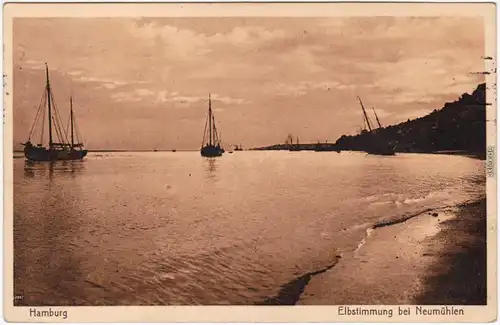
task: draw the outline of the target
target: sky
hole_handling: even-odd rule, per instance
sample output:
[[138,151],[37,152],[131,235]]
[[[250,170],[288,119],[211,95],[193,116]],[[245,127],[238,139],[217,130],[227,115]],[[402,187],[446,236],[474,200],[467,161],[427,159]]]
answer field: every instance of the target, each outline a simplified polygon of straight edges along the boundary
[[210,93],[218,130],[226,147],[241,143],[245,148],[283,143],[289,133],[299,138],[301,142],[334,141],[343,134],[356,134],[363,125],[363,119],[357,96],[361,97],[366,108],[374,107],[383,125],[394,124],[428,114],[448,101],[456,100],[462,93],[472,92],[484,77],[470,72],[484,71],[484,27],[482,18],[465,17],[351,17],[305,18],[216,18],[15,18],[13,31],[14,95],[14,149],[22,148],[19,143],[27,140],[45,85],[44,62],[48,63],[51,83],[56,104],[65,125],[69,115],[69,96],[72,95],[77,126],[88,149],[199,149],[202,140]]

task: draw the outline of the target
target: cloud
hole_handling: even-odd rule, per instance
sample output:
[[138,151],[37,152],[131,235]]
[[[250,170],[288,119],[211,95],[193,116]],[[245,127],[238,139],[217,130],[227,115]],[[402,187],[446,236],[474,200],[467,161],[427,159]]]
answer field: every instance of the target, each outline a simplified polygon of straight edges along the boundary
[[343,84],[338,81],[331,81],[328,80],[324,81],[304,81],[294,84],[277,83],[273,93],[279,96],[302,96],[314,91],[320,90],[324,91],[339,90],[354,89],[358,87],[351,85]]
[[[117,92],[111,95],[112,99],[118,102],[143,102],[152,104],[165,103],[169,103],[189,105],[193,105],[202,102],[208,102],[208,96],[204,97],[195,95],[183,95],[176,91],[173,92],[169,92],[165,90],[156,91],[142,88],[127,92]],[[212,103],[220,102],[226,105],[240,105],[249,103],[251,102],[240,98],[234,98],[226,96],[222,96],[217,94],[211,94]]]
[[139,102],[143,99],[142,98],[133,93],[127,92],[118,92],[111,95],[110,98],[116,101],[117,102]]
[[145,97],[147,96],[151,96],[155,94],[156,93],[151,90],[147,89],[138,89],[134,92],[139,96]]
[[71,71],[67,72],[68,75],[73,76],[78,76],[83,74],[83,71],[78,71],[78,70],[76,71]]
[[156,40],[159,38],[167,44],[173,44],[184,40],[191,47],[201,47],[216,44],[228,44],[236,46],[255,46],[256,43],[263,43],[275,40],[282,39],[286,34],[284,30],[271,30],[258,26],[234,26],[228,33],[216,33],[212,35],[208,35],[204,33],[199,33],[187,28],[181,28],[167,24],[163,24],[156,22],[150,22],[145,24],[138,24],[130,25],[129,31],[134,35],[145,39]]
[[221,96],[217,94],[212,94],[211,97],[213,102],[221,102],[228,105],[237,105],[248,104],[252,102],[244,99],[238,98],[233,98],[225,96]]
[[22,62],[27,66],[32,69],[45,69],[45,62],[37,60],[27,60]]
[[153,22],[129,24],[127,30],[130,34],[143,42],[147,42],[148,46],[158,46],[162,47],[162,55],[171,58],[182,61],[190,61],[199,59],[201,57],[217,53],[220,48],[230,48],[244,50],[258,46],[264,43],[280,39],[285,36],[285,32],[281,30],[267,30],[264,28],[256,26],[235,27],[230,31],[226,33],[217,33],[213,35],[207,35],[203,33],[198,33],[188,29],[159,23]]
[[128,25],[128,30],[132,36],[139,38],[142,42],[148,42],[150,46],[163,45],[163,52],[169,56],[173,56],[179,59],[200,56],[204,55],[210,52],[206,40],[203,36],[186,29],[181,29],[174,26],[165,25],[161,26],[153,22],[139,26],[137,25]]
[[473,68],[474,64],[469,64],[458,59],[448,59],[446,65],[443,61],[443,56],[436,57],[418,58],[406,58],[395,63],[387,64],[387,74],[381,76],[372,86],[379,92],[378,96],[383,96],[389,102],[400,104],[423,103],[431,103],[437,98],[441,98],[443,94],[460,94],[464,92],[469,91],[470,85],[479,84],[485,78],[482,76],[468,74]]

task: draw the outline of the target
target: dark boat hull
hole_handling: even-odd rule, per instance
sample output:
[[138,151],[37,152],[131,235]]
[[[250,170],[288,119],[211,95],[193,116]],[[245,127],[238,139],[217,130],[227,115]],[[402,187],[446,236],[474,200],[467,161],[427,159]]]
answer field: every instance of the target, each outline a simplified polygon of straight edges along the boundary
[[202,148],[201,148],[200,152],[202,157],[217,157],[222,156],[223,152],[224,154],[224,149],[214,146],[206,146]]
[[313,150],[316,152],[334,152],[339,153],[342,151],[337,149],[335,150],[331,149],[333,150]]
[[87,154],[87,150],[73,150],[55,149],[49,150],[45,148],[35,147],[29,148],[27,146],[24,150],[25,157],[29,160],[34,161],[47,161],[70,160],[80,160],[84,158]]
[[373,138],[371,142],[371,145],[367,148],[366,152],[369,154],[373,155],[392,156],[396,155],[395,154],[394,146],[393,146],[384,139],[378,138]]
[[386,152],[374,151],[372,152],[367,152],[368,154],[373,155],[392,156],[395,156],[395,153],[393,152]]
[[395,151],[391,148],[390,147],[386,148],[376,148],[370,149],[366,151],[369,154],[374,155],[393,156],[395,155]]

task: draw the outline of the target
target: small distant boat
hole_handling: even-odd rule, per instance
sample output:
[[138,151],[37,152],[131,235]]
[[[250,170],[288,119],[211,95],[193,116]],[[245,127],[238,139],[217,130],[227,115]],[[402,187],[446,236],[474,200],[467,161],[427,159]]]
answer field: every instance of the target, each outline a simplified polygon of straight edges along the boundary
[[207,157],[217,157],[221,156],[225,152],[222,147],[216,127],[215,123],[215,119],[212,110],[210,93],[209,96],[209,107],[207,119],[205,126],[204,134],[203,138],[202,145],[200,152],[202,156]]
[[[59,114],[54,104],[54,100],[49,79],[48,67],[46,63],[46,81],[45,90],[32,127],[27,141],[23,144],[25,157],[31,161],[46,161],[69,160],[82,160],[87,154],[87,150],[83,149],[83,143],[75,140],[75,135],[78,140],[75,118],[73,113],[72,98],[70,95],[70,142],[67,138],[67,130],[63,129]],[[32,134],[36,127],[40,121],[41,118],[41,131],[40,142],[35,146],[31,141]],[[48,146],[44,148],[43,143],[45,120],[45,108],[47,108],[48,136]],[[53,136],[54,130],[58,141],[55,142]]]
[[172,152],[176,152],[176,149],[172,149]]
[[242,150],[242,146],[240,143],[239,147],[237,144],[235,147],[234,151],[242,151],[243,149]]

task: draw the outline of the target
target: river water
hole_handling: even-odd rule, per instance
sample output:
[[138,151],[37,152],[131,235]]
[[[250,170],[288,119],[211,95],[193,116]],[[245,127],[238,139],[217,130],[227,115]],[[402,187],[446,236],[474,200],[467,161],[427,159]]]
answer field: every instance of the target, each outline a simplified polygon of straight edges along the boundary
[[181,305],[258,304],[277,295],[282,286],[305,274],[331,265],[339,254],[355,249],[363,239],[367,229],[375,224],[419,213],[428,209],[455,205],[484,196],[484,162],[466,157],[439,155],[401,154],[394,157],[381,157],[349,152],[247,152],[243,151],[212,159],[202,158],[198,152],[91,153],[84,161],[30,164],[19,158],[14,160],[14,293],[23,297],[15,303],[19,305]]

